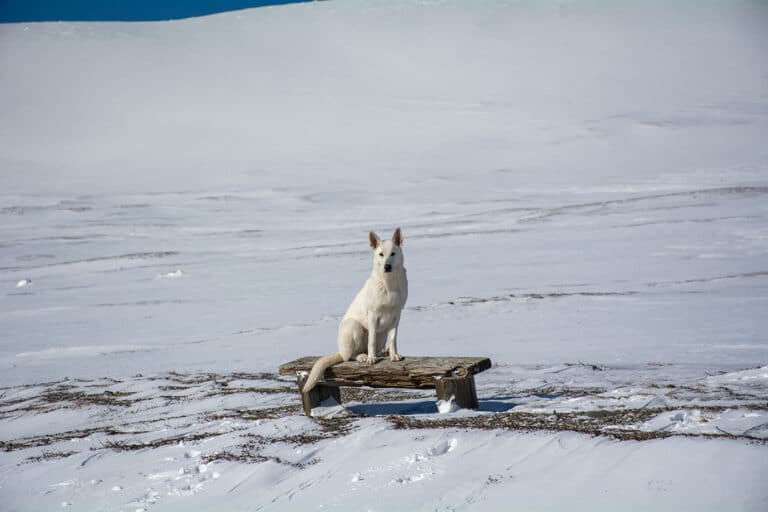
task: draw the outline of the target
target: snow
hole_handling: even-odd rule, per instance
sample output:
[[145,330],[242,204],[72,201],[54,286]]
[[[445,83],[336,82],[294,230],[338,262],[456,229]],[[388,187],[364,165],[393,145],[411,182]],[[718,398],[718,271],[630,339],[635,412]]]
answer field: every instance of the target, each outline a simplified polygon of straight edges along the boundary
[[316,407],[312,408],[311,413],[313,417],[326,418],[328,419],[343,416],[347,414],[346,409],[337,401],[332,397],[330,397],[323,401]]
[[[767,8],[757,2],[624,3],[444,0],[426,2],[333,0],[158,23],[44,23],[0,25],[0,329],[0,490],[6,510],[507,510],[511,499],[523,510],[765,510],[768,430],[768,153]],[[293,379],[274,376],[278,365],[301,356],[333,352],[338,320],[369,271],[367,231],[388,232],[401,225],[410,287],[398,345],[403,355],[489,356],[495,366],[477,376],[479,412],[437,404],[433,392],[354,393],[309,419],[300,413]]]
[[452,397],[448,400],[438,400],[436,404],[439,414],[446,414],[458,411],[461,408],[456,405],[454,401],[454,397]]

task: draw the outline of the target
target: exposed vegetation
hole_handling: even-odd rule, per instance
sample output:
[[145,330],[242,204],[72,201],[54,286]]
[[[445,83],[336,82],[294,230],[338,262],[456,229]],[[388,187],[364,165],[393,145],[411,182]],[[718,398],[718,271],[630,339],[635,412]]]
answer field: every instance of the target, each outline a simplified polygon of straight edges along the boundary
[[[743,435],[736,435],[721,431],[717,434],[676,433],[665,431],[641,431],[631,426],[647,421],[665,411],[674,411],[686,408],[650,408],[642,409],[597,410],[565,413],[554,412],[550,414],[523,412],[506,412],[494,414],[484,414],[466,417],[451,417],[431,419],[422,419],[405,416],[392,416],[388,418],[396,429],[420,429],[453,428],[492,430],[497,429],[528,431],[571,431],[595,436],[602,435],[611,437],[618,440],[631,440],[640,441],[678,436],[697,437],[711,437],[737,439],[743,439],[760,442],[766,441]],[[695,410],[710,412],[723,412],[727,408],[721,407],[700,407]]]
[[[118,381],[113,379],[59,381],[1,389],[0,417],[19,417],[27,413],[44,414],[63,409],[87,409],[99,426],[0,441],[0,450],[7,452],[51,446],[36,454],[26,457],[20,464],[36,463],[69,457],[78,454],[60,445],[56,450],[52,446],[74,440],[92,438],[91,451],[107,450],[126,452],[158,448],[183,443],[197,443],[220,436],[233,435],[231,446],[203,456],[205,463],[220,460],[256,463],[269,461],[298,468],[314,464],[316,459],[290,461],[272,454],[271,446],[284,444],[301,447],[346,435],[355,429],[360,417],[353,414],[331,419],[313,419],[302,431],[281,435],[265,435],[256,427],[302,414],[296,387],[286,379],[270,373],[203,373],[187,374],[171,372],[159,376]],[[719,430],[707,434],[663,431],[641,431],[636,426],[667,411],[694,410],[711,415],[720,414],[735,406],[728,401],[740,399],[739,408],[767,411],[768,403],[760,396],[735,393],[726,387],[706,388],[668,384],[646,384],[667,398],[683,399],[690,395],[707,396],[715,400],[712,406],[689,406],[604,409],[561,413],[547,413],[508,411],[471,415],[440,415],[424,416],[392,415],[383,417],[397,429],[440,429],[444,428],[529,431],[569,431],[596,436],[608,436],[615,439],[640,441],[678,436],[691,436],[736,439],[765,443],[765,439]],[[432,391],[341,387],[343,403],[382,403],[433,397]],[[488,398],[512,400],[516,397],[580,397],[599,396],[608,390],[595,387],[572,387],[553,385],[513,391],[499,390]],[[276,405],[264,407],[237,406],[218,409],[231,396],[248,394],[287,395],[285,399],[275,396]],[[169,403],[180,400],[201,402],[187,414],[169,415]],[[157,381],[150,389],[139,391],[129,390],[138,381]],[[593,371],[605,371],[605,367],[588,363],[575,363]]]

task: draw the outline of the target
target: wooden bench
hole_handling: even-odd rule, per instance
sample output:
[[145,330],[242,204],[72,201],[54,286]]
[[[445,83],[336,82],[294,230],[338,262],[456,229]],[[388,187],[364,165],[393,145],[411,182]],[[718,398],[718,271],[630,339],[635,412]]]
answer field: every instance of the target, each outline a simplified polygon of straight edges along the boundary
[[281,365],[278,372],[282,375],[296,375],[305,415],[311,416],[311,409],[332,396],[340,405],[341,401],[339,386],[387,388],[436,389],[437,400],[449,400],[453,398],[455,404],[462,408],[477,409],[478,405],[474,379],[475,374],[490,368],[492,363],[489,358],[467,357],[405,357],[402,361],[393,362],[385,358],[373,365],[366,365],[356,361],[345,362],[334,365],[327,370],[324,377],[309,393],[303,393],[303,386],[307,376],[318,356],[308,356]]

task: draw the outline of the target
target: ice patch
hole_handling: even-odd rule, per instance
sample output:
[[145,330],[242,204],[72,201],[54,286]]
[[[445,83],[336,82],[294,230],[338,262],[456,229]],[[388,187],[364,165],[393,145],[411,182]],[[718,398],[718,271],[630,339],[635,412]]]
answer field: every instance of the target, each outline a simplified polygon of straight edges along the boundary
[[757,384],[761,381],[766,381],[768,384],[768,366],[764,366],[759,368],[727,373],[707,378],[707,383],[711,385],[736,384],[742,383]]

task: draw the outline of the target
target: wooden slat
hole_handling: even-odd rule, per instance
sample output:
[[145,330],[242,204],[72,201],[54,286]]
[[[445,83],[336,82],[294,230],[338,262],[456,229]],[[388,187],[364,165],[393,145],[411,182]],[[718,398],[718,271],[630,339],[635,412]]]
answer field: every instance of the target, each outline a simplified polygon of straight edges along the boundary
[[[435,388],[436,378],[476,374],[491,367],[490,358],[472,357],[405,357],[402,361],[394,362],[385,357],[374,365],[367,365],[354,361],[340,363],[329,368],[326,372],[324,382],[329,385],[346,386],[392,387],[415,388]],[[292,375],[300,371],[310,371],[312,366],[319,356],[309,356],[281,365],[279,369],[280,375]]]

